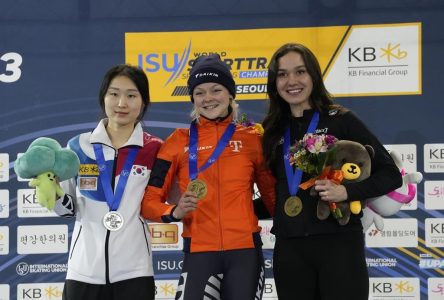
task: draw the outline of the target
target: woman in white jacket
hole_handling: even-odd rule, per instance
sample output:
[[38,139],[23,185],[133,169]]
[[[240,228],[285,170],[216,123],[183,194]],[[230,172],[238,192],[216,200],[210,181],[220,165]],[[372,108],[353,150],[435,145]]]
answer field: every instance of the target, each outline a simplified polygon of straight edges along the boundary
[[76,152],[80,160],[80,170],[76,178],[60,183],[66,194],[56,202],[55,212],[62,216],[76,216],[76,221],[72,236],[67,275],[62,298],[67,300],[128,299],[153,299],[155,290],[149,232],[146,223],[140,215],[140,205],[155,158],[162,141],[158,138],[144,132],[140,122],[150,102],[148,79],[143,71],[135,67],[127,65],[119,65],[112,68],[106,73],[100,89],[99,102],[105,116],[93,131],[81,134],[71,139],[67,147]]

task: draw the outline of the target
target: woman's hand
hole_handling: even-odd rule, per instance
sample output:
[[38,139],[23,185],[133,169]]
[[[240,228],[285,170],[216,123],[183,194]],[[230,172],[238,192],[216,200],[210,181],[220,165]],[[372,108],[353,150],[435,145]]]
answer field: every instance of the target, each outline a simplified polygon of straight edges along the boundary
[[190,191],[185,191],[187,192],[183,193],[174,211],[173,212],[173,217],[177,219],[181,219],[187,214],[192,211],[196,210],[197,206],[198,200],[195,193]]
[[326,179],[324,180],[317,180],[316,179],[314,188],[318,193],[321,200],[331,202],[340,202],[346,200],[347,200],[348,197],[347,192],[344,186],[342,185],[337,184],[330,180]]

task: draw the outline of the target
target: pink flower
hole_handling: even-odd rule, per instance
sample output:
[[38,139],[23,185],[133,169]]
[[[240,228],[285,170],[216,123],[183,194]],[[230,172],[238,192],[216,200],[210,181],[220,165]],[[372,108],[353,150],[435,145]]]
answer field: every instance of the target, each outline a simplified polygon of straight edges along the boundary
[[331,146],[337,142],[337,138],[332,135],[325,135],[325,140],[328,146]]

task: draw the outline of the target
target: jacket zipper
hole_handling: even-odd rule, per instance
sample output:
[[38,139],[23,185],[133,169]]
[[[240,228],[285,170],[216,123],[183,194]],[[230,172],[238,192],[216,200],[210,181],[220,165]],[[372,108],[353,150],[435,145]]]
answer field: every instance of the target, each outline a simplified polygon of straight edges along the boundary
[[69,259],[71,259],[73,254],[75,250],[78,239],[79,238],[82,231],[82,227],[83,228],[81,224],[80,227],[79,232],[74,242],[74,245],[73,245],[71,253]]
[[[220,233],[220,237],[221,243],[220,248],[223,252],[224,250],[224,244],[223,233],[222,214],[222,208],[220,196],[220,170],[219,165],[220,165],[218,161],[216,161],[217,165],[217,176],[219,183],[218,181],[217,188],[217,195],[219,210],[219,215]],[[220,123],[216,122],[216,145],[220,138],[219,135],[219,124]],[[223,157],[222,156],[223,150],[222,152],[219,158]]]
[[[150,249],[150,245],[147,233],[147,230],[149,230],[148,225],[142,220],[140,220],[141,224],[142,224],[142,228],[143,230],[146,243],[149,256],[150,255],[151,255]],[[148,234],[150,234],[149,231]]]

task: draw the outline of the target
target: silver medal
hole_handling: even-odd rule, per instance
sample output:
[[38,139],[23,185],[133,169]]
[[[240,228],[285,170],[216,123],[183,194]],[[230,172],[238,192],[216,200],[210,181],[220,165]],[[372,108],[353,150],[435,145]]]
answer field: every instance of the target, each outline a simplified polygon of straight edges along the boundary
[[110,212],[106,213],[103,219],[103,224],[105,228],[111,231],[115,231],[119,230],[123,227],[124,221],[123,217],[119,212],[115,211],[108,211]]

